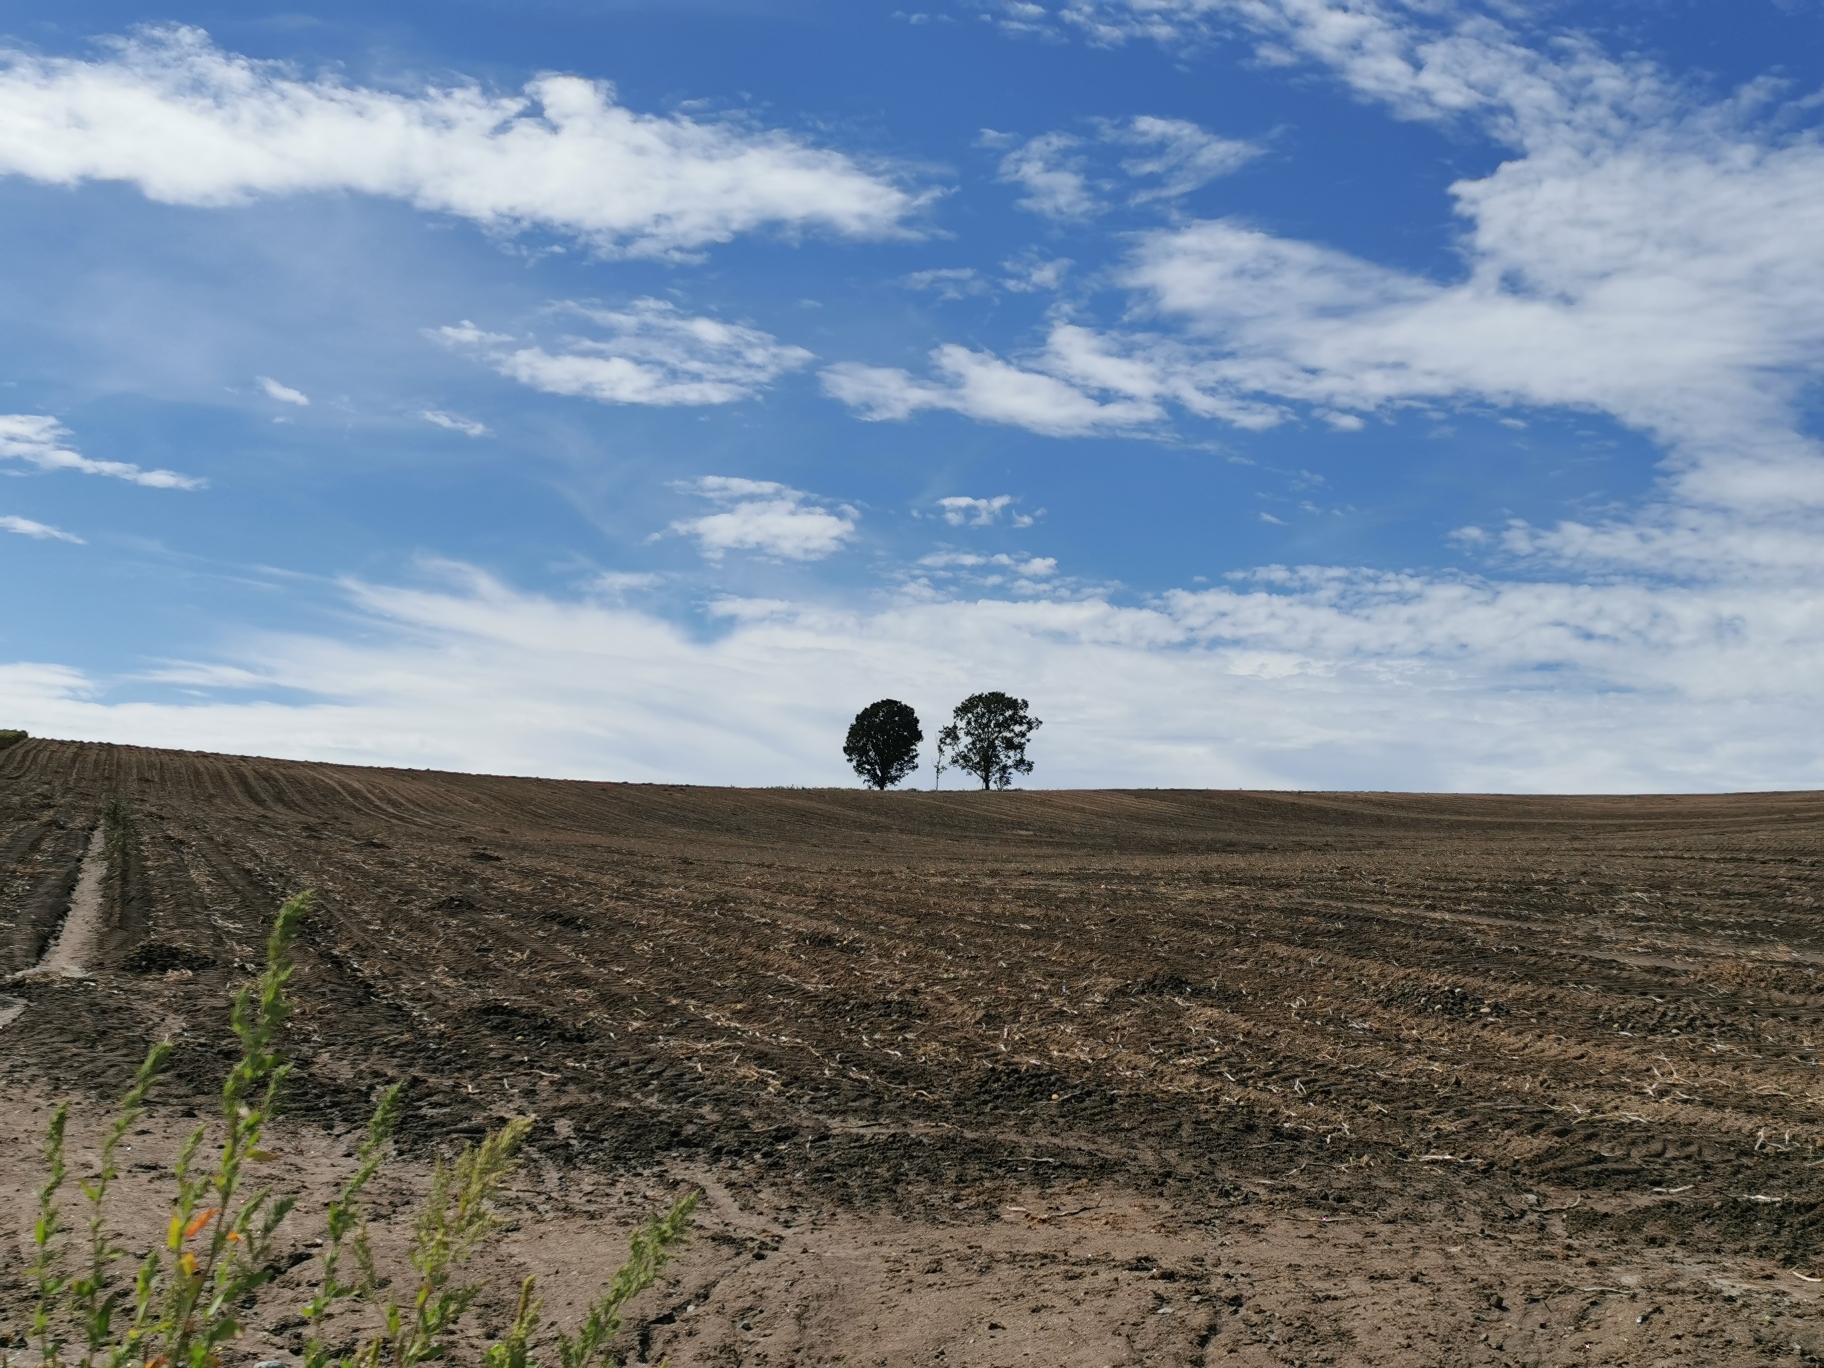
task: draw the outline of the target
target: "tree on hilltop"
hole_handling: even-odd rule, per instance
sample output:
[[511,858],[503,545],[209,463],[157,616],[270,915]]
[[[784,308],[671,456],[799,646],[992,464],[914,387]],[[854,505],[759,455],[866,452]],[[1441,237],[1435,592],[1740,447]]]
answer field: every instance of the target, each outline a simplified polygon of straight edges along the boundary
[[939,738],[939,749],[950,764],[982,779],[983,790],[1009,788],[1014,774],[1031,774],[1034,763],[1026,757],[1026,747],[1032,733],[1043,723],[1029,714],[1027,701],[996,690],[969,696],[954,711],[954,721],[945,727]]
[[863,781],[878,790],[884,790],[900,782],[918,766],[918,744],[924,739],[918,717],[911,707],[895,699],[882,699],[870,705],[857,714],[848,732],[843,752]]

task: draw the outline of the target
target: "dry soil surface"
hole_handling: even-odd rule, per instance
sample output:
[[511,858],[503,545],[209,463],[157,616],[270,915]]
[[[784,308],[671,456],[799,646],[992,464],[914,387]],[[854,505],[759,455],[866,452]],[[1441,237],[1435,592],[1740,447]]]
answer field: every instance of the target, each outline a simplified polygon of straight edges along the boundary
[[[272,1174],[304,1192],[281,1277],[231,1358],[293,1360],[321,1208],[380,1084],[406,1079],[407,1117],[377,1200],[388,1258],[430,1161],[511,1115],[539,1118],[487,1271],[508,1283],[536,1271],[560,1320],[616,1264],[631,1226],[691,1185],[706,1193],[690,1249],[643,1301],[624,1350],[632,1361],[696,1364],[1731,1364],[1824,1357],[1824,976],[1820,972],[1824,795],[1568,798],[1206,792],[865,793],[587,784],[340,767],[32,740],[0,754],[0,975],[31,969],[56,942],[105,801],[126,804],[127,839],[113,843],[83,977],[28,975],[0,986],[19,1011],[0,1028],[0,1200],[12,1215],[0,1262],[0,1318],[16,1332],[27,1306],[22,1260],[39,1132],[54,1098],[74,1098],[76,1166],[149,1043],[174,1038],[177,1063],[132,1151],[119,1217],[131,1243],[158,1227],[178,1135],[208,1110],[230,1052],[226,1000],[251,972],[277,901],[304,886],[320,894],[303,936],[288,1051],[297,1064]],[[482,1329],[508,1315],[503,1293],[479,1304]]]

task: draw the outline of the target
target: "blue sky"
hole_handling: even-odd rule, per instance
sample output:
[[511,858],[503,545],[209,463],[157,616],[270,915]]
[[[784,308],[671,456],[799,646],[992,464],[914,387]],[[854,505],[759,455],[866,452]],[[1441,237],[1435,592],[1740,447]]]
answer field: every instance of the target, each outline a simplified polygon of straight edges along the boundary
[[0,635],[3,719],[38,733],[313,758],[586,777],[724,783],[842,783],[846,720],[875,697],[904,697],[934,726],[965,693],[999,687],[1033,700],[1037,784],[1611,791],[1807,787],[1824,783],[1814,724],[1824,687],[1824,462],[1817,425],[1824,346],[1824,6],[1813,0],[1573,5],[1217,0],[720,2],[144,6],[0,4],[0,561],[10,592]]

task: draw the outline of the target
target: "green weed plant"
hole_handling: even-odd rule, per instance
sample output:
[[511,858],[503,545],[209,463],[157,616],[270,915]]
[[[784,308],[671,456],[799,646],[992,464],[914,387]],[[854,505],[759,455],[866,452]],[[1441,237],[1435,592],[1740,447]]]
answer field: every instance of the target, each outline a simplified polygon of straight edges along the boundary
[[[174,1169],[176,1190],[161,1246],[147,1253],[130,1279],[111,1270],[127,1254],[107,1231],[106,1206],[120,1144],[141,1117],[172,1052],[169,1042],[153,1046],[106,1132],[95,1172],[78,1183],[84,1206],[84,1239],[77,1245],[58,1199],[68,1178],[65,1143],[69,1103],[57,1106],[48,1125],[27,1276],[36,1296],[26,1335],[43,1368],[217,1368],[261,1290],[278,1273],[274,1247],[298,1200],[251,1181],[252,1167],[275,1158],[260,1143],[291,1067],[277,1054],[276,1038],[290,1010],[285,994],[294,969],[291,950],[312,900],[308,891],[286,901],[273,925],[260,978],[235,996],[231,1021],[242,1050],[220,1093],[223,1139],[205,1155],[207,1125],[199,1125],[184,1142]],[[458,1325],[486,1285],[462,1280],[463,1268],[502,1225],[494,1203],[533,1120],[516,1118],[435,1167],[429,1192],[414,1221],[408,1256],[414,1277],[384,1281],[377,1269],[361,1197],[384,1163],[398,1115],[401,1084],[383,1090],[357,1153],[357,1169],[328,1206],[316,1286],[301,1311],[308,1328],[302,1368],[405,1368],[450,1358]],[[692,1192],[633,1234],[627,1259],[573,1332],[555,1330],[556,1368],[617,1368],[611,1351],[628,1303],[653,1283],[684,1237],[699,1195]],[[503,1336],[486,1345],[479,1368],[543,1368],[531,1348],[542,1321],[534,1277],[519,1288],[515,1316]],[[377,1307],[383,1327],[350,1353],[332,1349],[322,1338],[325,1319],[337,1304],[352,1299]],[[0,1349],[0,1368],[14,1368],[8,1354]]]

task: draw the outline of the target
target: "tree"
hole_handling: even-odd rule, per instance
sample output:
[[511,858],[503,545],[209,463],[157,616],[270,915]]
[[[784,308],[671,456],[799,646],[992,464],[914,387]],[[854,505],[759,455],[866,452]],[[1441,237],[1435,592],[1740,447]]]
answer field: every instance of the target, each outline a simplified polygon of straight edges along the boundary
[[939,747],[953,766],[980,777],[984,789],[1009,787],[1014,774],[1030,774],[1034,766],[1025,753],[1030,734],[1043,724],[1028,713],[1028,702],[995,690],[970,696],[954,709],[954,721],[940,734]]
[[863,781],[878,790],[883,790],[900,782],[918,766],[918,745],[924,739],[917,715],[911,707],[897,700],[883,699],[870,705],[857,714],[848,732],[843,752]]

